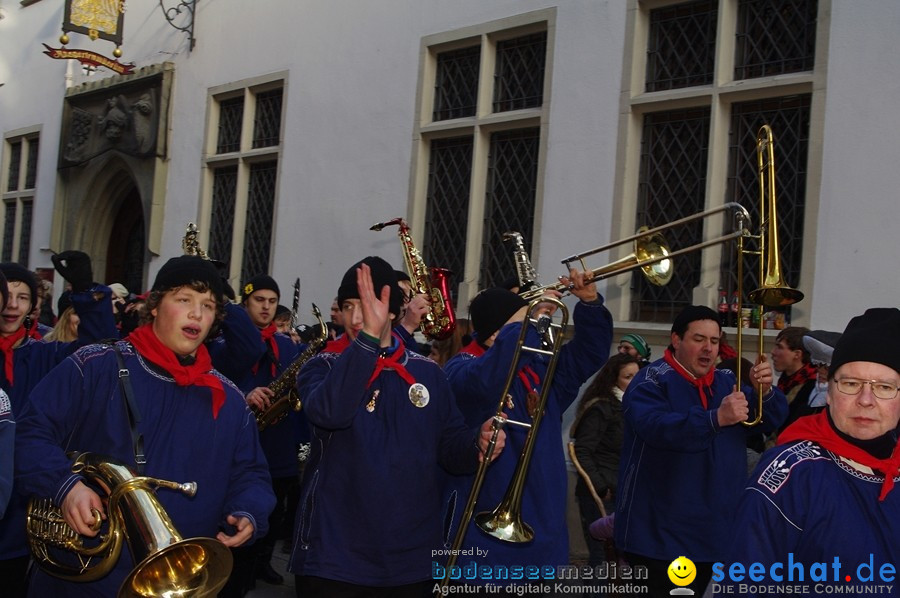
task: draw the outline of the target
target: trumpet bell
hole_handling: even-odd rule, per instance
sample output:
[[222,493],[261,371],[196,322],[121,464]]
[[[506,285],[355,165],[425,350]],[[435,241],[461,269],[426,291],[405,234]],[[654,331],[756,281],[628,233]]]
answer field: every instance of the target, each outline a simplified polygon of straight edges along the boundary
[[474,522],[480,529],[489,535],[503,541],[511,543],[526,543],[532,541],[535,535],[533,529],[521,520],[520,513],[500,509],[489,512],[482,512],[475,515]]
[[168,597],[177,598],[216,596],[227,581],[232,567],[232,556],[230,550],[216,539],[199,537],[180,541],[156,552],[145,558],[131,573],[121,586],[118,594],[119,598]]

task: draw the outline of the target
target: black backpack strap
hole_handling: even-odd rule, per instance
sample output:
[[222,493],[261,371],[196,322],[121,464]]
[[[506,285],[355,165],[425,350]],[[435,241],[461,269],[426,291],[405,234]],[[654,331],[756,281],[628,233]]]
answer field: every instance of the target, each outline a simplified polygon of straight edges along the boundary
[[130,375],[117,344],[113,344],[118,366],[118,377],[124,398],[126,410],[129,418],[135,461],[137,468],[137,473],[142,475],[144,466],[146,462],[143,443],[143,437],[138,428],[141,418],[140,412],[134,398],[134,394],[130,380]]

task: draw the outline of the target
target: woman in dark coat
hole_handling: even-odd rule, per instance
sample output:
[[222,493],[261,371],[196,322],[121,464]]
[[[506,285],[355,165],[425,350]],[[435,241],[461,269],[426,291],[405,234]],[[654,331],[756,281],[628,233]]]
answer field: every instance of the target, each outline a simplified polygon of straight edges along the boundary
[[[605,559],[604,545],[589,534],[588,527],[592,522],[614,510],[618,470],[623,434],[622,397],[626,388],[640,367],[639,359],[626,353],[613,355],[599,372],[582,396],[571,431],[575,462],[579,472],[575,493],[578,501],[583,529],[589,552],[589,565],[597,565]],[[598,502],[602,502],[603,512]]]

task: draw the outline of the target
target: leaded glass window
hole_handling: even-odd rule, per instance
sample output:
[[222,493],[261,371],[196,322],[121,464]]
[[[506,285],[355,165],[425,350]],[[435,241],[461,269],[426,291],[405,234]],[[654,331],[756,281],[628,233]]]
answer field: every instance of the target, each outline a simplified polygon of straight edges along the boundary
[[816,0],[740,0],[739,4],[736,40],[735,80],[813,70],[814,66],[818,4]]
[[219,103],[219,111],[218,134],[216,148],[216,154],[236,152],[240,150],[241,134],[244,106],[244,99],[242,95],[241,97],[224,100]]
[[434,105],[432,118],[436,121],[474,116],[476,110],[481,50],[479,46],[473,47],[439,53],[436,59],[437,64],[434,88]]
[[269,272],[269,263],[271,251],[271,239],[276,185],[277,161],[252,164],[250,168],[248,202],[245,223],[245,233],[241,280],[244,281],[255,275]]
[[645,91],[650,92],[710,84],[713,79],[716,37],[717,3],[711,0],[702,0],[651,10],[650,15],[650,28],[648,42]]
[[500,112],[537,107],[542,106],[547,37],[546,32],[539,33],[497,43],[497,50],[493,108],[494,112]]
[[[757,233],[769,224],[760,223],[760,197],[756,139],[760,126],[768,123],[773,130],[774,142],[777,215],[780,264],[783,277],[789,286],[796,287],[799,282],[801,269],[805,208],[811,96],[806,94],[735,104],[732,112],[729,157],[729,171],[727,197],[744,205],[751,216],[751,231]],[[758,256],[747,255],[744,264],[744,283],[745,295],[760,286]],[[735,252],[731,251],[723,260],[722,279],[729,293],[737,286]]]
[[279,144],[281,121],[283,89],[279,88],[275,90],[259,93],[256,98],[256,111],[254,121],[254,127],[253,148],[267,147]]
[[230,259],[233,236],[233,231],[237,190],[238,166],[226,166],[214,169],[213,178],[211,224],[208,254],[213,258],[226,262]]
[[512,251],[502,238],[503,232],[516,231],[521,233],[529,253],[534,232],[533,223],[535,209],[540,130],[536,128],[499,132],[491,134],[490,152],[488,158],[488,177],[483,228],[482,260],[480,282],[481,289],[498,285],[516,274]]
[[[644,119],[638,192],[637,225],[653,228],[704,210],[710,115],[708,107],[647,114]],[[632,299],[630,320],[670,322],[682,308],[692,303],[692,289],[700,283],[700,252],[692,252],[674,259],[675,274],[667,286],[660,287],[649,284],[639,272],[632,273]],[[687,225],[672,228],[665,236],[669,245],[673,250],[694,245],[703,239],[703,223],[699,220]]]
[[427,198],[427,214],[424,233],[423,257],[428,265],[450,269],[451,274],[449,283],[453,300],[457,300],[457,291],[460,277],[464,274],[467,224],[468,218],[472,161],[473,141],[471,137],[440,139],[432,141],[431,146]]

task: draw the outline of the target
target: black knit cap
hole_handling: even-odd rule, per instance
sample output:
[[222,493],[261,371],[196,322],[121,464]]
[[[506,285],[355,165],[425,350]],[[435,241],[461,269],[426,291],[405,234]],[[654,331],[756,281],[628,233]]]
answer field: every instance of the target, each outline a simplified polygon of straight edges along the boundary
[[[0,263],[0,271],[5,277],[7,282],[20,282],[24,283],[29,287],[31,294],[31,309],[34,309],[37,301],[37,279],[34,273],[18,263],[10,262]],[[7,292],[4,296],[4,307],[8,300],[8,288]],[[4,289],[8,286],[4,284]]]
[[900,311],[896,308],[870,308],[862,315],[853,317],[835,345],[828,376],[833,377],[836,371],[844,364],[857,361],[873,362],[887,366],[900,374]]
[[69,290],[65,290],[60,296],[57,303],[57,316],[61,316],[65,310],[73,305],[72,298],[72,292]]
[[184,286],[196,282],[206,283],[219,301],[223,301],[223,290],[222,279],[215,265],[210,261],[199,256],[183,255],[169,259],[158,272],[151,291],[165,291]]
[[6,278],[1,270],[0,273],[0,295],[2,295],[2,305],[0,305],[0,311],[6,308],[5,307],[8,302],[9,295],[9,291]]
[[721,327],[717,312],[706,306],[692,305],[684,308],[676,317],[671,328],[671,332],[676,334],[682,339],[691,322],[702,320],[713,320]]
[[397,282],[396,272],[385,260],[376,256],[369,256],[350,267],[344,275],[338,291],[337,297],[339,308],[346,299],[360,299],[357,283],[356,271],[362,264],[366,264],[370,267],[375,295],[380,297],[381,289],[386,285],[390,287],[389,312],[399,317],[403,304],[403,293]]
[[273,290],[280,299],[280,290],[275,280],[268,275],[262,274],[252,278],[242,287],[242,302],[246,302],[253,293],[260,290]]
[[529,304],[522,298],[508,289],[497,287],[482,290],[471,302],[469,308],[469,314],[473,327],[478,339],[482,343],[497,331],[520,309]]

